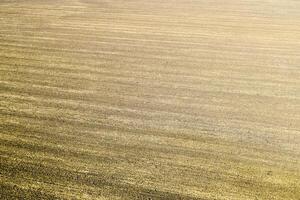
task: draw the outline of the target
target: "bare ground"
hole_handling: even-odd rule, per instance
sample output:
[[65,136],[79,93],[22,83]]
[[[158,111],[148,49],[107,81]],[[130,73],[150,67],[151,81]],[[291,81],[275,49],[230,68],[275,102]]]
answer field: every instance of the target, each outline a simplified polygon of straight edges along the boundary
[[297,200],[300,193],[300,2],[291,0],[199,0],[141,1],[107,0],[1,0],[0,5],[0,194],[0,199],[205,199],[236,199]]

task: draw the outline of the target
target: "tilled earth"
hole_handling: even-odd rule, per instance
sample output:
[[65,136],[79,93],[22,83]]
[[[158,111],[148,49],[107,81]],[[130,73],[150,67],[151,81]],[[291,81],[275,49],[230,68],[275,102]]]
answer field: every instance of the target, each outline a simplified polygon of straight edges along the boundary
[[300,193],[300,1],[289,0],[129,0],[1,0],[0,5],[0,199],[152,199],[259,200],[298,200]]

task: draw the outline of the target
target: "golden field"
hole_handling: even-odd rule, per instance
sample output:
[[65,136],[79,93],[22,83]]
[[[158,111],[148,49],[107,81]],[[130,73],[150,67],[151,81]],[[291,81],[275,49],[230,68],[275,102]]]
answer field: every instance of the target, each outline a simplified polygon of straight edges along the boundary
[[0,199],[139,199],[152,200],[156,199],[245,200],[297,200],[300,196],[300,1],[292,0],[150,0],[1,0],[0,7]]

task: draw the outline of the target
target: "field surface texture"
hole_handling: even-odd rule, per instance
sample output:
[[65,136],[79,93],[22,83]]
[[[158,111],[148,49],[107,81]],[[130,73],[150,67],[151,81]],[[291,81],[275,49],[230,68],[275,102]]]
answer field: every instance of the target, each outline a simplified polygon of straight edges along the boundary
[[300,196],[300,1],[295,0],[46,0],[0,0],[0,199],[64,199],[151,200],[162,199],[177,200],[299,200]]

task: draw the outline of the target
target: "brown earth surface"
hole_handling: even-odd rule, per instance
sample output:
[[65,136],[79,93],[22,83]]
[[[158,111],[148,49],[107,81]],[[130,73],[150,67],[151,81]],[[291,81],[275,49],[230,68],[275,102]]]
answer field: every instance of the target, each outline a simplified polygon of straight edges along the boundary
[[152,199],[259,200],[298,200],[300,196],[300,1],[292,0],[124,0],[1,0],[0,5],[0,199]]

